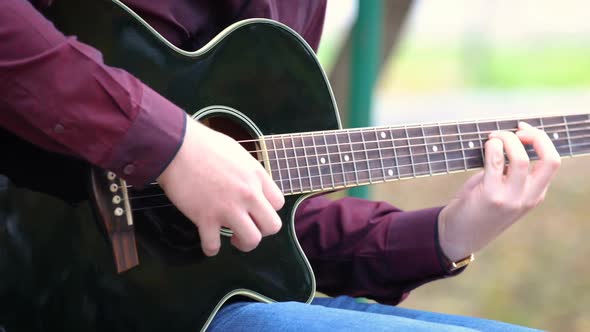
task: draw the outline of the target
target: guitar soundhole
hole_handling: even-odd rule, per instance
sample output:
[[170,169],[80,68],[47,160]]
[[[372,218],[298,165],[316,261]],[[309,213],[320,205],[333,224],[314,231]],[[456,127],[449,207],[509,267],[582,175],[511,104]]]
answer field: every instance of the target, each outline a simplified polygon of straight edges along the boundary
[[240,143],[247,151],[251,151],[252,156],[261,161],[261,157],[257,152],[260,147],[256,140],[253,140],[256,136],[251,129],[236,121],[235,118],[221,115],[215,115],[204,119],[200,121],[210,128],[227,135]]
[[[137,240],[139,245],[153,255],[160,258],[165,264],[174,265],[192,264],[205,258],[202,252],[196,226],[172,205],[159,186],[151,186],[140,191],[131,189],[129,195],[133,197],[132,202],[134,213],[134,221]],[[252,130],[237,122],[235,118],[224,115],[214,115],[198,120],[210,128],[228,135],[240,143],[244,148],[252,154],[254,158],[261,159],[257,152],[259,145],[253,138],[257,137]],[[230,229],[224,228],[220,231],[222,236],[231,237],[233,233]]]

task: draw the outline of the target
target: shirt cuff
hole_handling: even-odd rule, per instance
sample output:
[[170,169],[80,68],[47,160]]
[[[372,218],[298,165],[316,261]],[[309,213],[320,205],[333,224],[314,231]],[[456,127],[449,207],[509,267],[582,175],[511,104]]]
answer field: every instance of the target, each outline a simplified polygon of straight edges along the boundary
[[453,271],[451,271],[449,266],[447,266],[447,260],[445,260],[446,255],[444,253],[440,244],[439,229],[439,223],[437,222],[435,226],[435,242],[437,253],[441,268],[444,272],[445,276],[453,276],[461,273],[461,272],[467,268],[467,266],[464,266],[460,268]]
[[[388,240],[392,250],[388,251],[390,255],[389,259],[393,262],[396,262],[395,267],[406,271],[399,273],[409,280],[413,280],[428,279],[452,275],[444,269],[444,265],[442,260],[440,246],[438,242],[438,216],[443,207],[433,207],[412,211],[406,211],[398,215],[394,222],[390,224],[389,229]],[[458,270],[452,273],[457,274]]]
[[173,159],[181,146],[185,135],[187,115],[184,111],[145,84],[139,112],[122,140],[115,145],[110,160],[106,163],[105,168],[112,171],[124,179],[129,184],[140,188],[155,181]]

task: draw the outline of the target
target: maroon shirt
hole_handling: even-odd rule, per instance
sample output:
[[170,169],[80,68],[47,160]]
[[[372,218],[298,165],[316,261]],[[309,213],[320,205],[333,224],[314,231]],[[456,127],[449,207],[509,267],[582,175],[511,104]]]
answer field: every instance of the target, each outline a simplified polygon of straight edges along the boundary
[[[105,65],[98,50],[58,31],[38,10],[48,7],[53,0],[32,0],[35,7],[25,0],[1,0],[0,8],[0,123],[3,128],[47,150],[77,156],[95,165],[116,171],[131,184],[140,186],[156,178],[173,157],[182,141],[184,112],[126,71]],[[441,207],[414,211],[403,211],[387,203],[348,198],[332,201],[320,195],[302,202],[296,214],[296,228],[300,242],[315,271],[319,291],[332,295],[344,294],[370,297],[384,303],[395,304],[404,299],[412,289],[426,282],[453,275],[443,270],[437,239],[437,217]],[[127,4],[174,44],[189,50],[198,49],[228,25],[238,20],[253,17],[265,17],[283,22],[303,36],[313,48],[317,50],[323,26],[326,0],[250,0],[157,0],[126,0]]]

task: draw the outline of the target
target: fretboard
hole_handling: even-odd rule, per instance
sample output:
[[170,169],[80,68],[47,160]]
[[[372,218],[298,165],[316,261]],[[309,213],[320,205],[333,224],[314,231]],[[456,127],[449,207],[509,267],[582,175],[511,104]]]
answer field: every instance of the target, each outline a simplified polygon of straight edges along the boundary
[[[484,163],[484,146],[490,132],[497,130],[516,131],[519,119],[546,132],[562,157],[571,157],[590,153],[590,114],[570,115],[514,119],[430,124],[407,126],[377,127],[263,136],[268,155],[268,165],[273,178],[285,195],[337,189],[453,172],[470,170],[483,167]],[[530,159],[534,160],[539,159],[532,146],[525,146]]]

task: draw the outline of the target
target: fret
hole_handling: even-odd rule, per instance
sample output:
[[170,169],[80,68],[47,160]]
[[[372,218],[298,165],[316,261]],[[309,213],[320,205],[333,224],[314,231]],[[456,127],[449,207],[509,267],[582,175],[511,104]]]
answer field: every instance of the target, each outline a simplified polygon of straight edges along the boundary
[[333,188],[333,176],[331,170],[331,166],[329,162],[329,157],[327,154],[327,148],[325,145],[325,133],[314,133],[311,137],[313,141],[314,150],[316,155],[316,161],[319,172],[320,185],[322,190],[328,188]]
[[410,164],[412,169],[412,173],[411,176],[416,176],[416,172],[414,158],[412,151],[412,146],[410,140],[407,126],[404,126],[404,128],[406,139],[408,150],[409,155],[410,159]]
[[280,186],[282,192],[284,193],[285,192],[283,184],[282,176],[281,172],[280,159],[278,154],[278,150],[276,146],[274,138],[271,138],[272,143],[273,147],[274,156],[276,161],[276,169],[278,174],[279,180],[279,188]]
[[[389,131],[390,136],[390,140],[386,141],[387,142],[391,142],[391,151],[393,152],[392,169],[387,173],[393,173],[393,169],[397,175],[398,180],[401,179],[400,169],[401,169],[396,149],[395,138],[394,133],[393,135],[393,130],[390,126]],[[393,176],[393,174],[390,175]]]
[[448,172],[447,162],[446,157],[444,145],[442,142],[442,137],[440,127],[441,126],[435,125],[433,126],[423,126],[422,131],[424,135],[424,140],[426,148],[428,154],[428,158],[430,165],[430,175],[438,173]]
[[539,130],[540,129],[544,131],[546,131],[545,124],[544,126],[543,118],[539,118],[540,126]]
[[330,152],[330,146],[326,137],[327,136],[325,132],[322,132],[322,137],[324,140],[324,148],[326,152],[325,154],[326,156],[326,161],[328,165],[328,167],[330,171],[330,180],[332,180],[332,186],[331,184],[332,189],[336,189],[336,181],[334,178],[334,169],[332,169],[332,158]]
[[373,182],[371,174],[371,170],[370,159],[368,154],[365,136],[363,131],[360,132],[360,135],[363,146],[364,154],[365,154],[365,158],[367,169],[369,184],[372,184]]
[[310,136],[312,143],[315,156],[316,164],[318,171],[318,176],[320,184],[320,189],[324,190],[324,188],[321,169],[320,162],[318,154],[318,152],[315,140],[315,136],[316,135],[312,134]]
[[422,139],[426,153],[427,163],[428,167],[428,171],[429,175],[433,176],[432,167],[432,166],[430,158],[430,150],[429,145],[427,142],[423,124],[420,127]]
[[336,175],[340,174],[342,178],[342,181],[337,183],[345,186],[345,188],[348,184],[348,183],[346,179],[345,169],[344,165],[342,161],[343,159],[342,152],[340,148],[340,143],[338,137],[338,133],[335,133],[334,136],[336,144],[337,154],[338,161],[336,165],[340,168],[340,172],[337,172]]
[[362,134],[364,138],[364,144],[368,162],[369,174],[369,179],[372,183],[376,183],[380,182],[385,179],[383,167],[383,155],[379,143],[380,140],[377,134],[377,128],[369,128],[364,130],[363,130]]
[[357,180],[355,165],[352,158],[352,146],[350,143],[350,137],[347,130],[345,130],[337,135],[342,154],[341,158],[345,161],[342,164],[344,169],[343,176],[345,179],[345,183],[349,184],[358,183],[358,178]]
[[[306,168],[308,171],[308,178],[310,182],[310,190],[313,191],[318,189],[317,185],[318,185],[316,180],[319,180],[320,174],[315,174],[316,169],[319,173],[319,169],[314,162],[315,158],[314,157],[315,152],[313,146],[310,145],[308,138],[310,138],[309,134],[302,134],[301,137],[303,150],[304,152]],[[306,140],[309,142],[306,144]],[[321,183],[320,186],[321,189]]]
[[[294,193],[292,179],[291,170],[292,168],[290,164],[291,163],[291,159],[288,153],[287,154],[287,150],[285,142],[285,136],[281,135],[281,141],[282,145],[283,153],[285,157],[285,160],[287,172],[287,177],[289,185],[289,190],[290,188],[291,193]],[[291,149],[288,150],[291,151]]]
[[543,118],[543,123],[545,127],[545,131],[552,141],[558,152],[561,156],[570,156],[570,142],[567,135],[565,134],[566,130],[565,124],[562,118],[557,116],[552,117],[547,117]]
[[[538,121],[539,119],[539,126],[537,128],[542,130],[545,131],[545,124],[543,122],[543,118],[539,118]],[[529,119],[528,123],[530,124],[531,120]]]
[[394,152],[396,157],[397,163],[397,167],[400,178],[409,177],[413,176],[414,174],[412,166],[412,161],[410,157],[410,151],[409,147],[407,143],[407,137],[403,128],[399,128],[391,131],[392,137],[392,141],[394,145]]
[[293,135],[295,155],[297,155],[297,163],[299,166],[298,170],[301,172],[300,178],[301,186],[301,191],[306,191],[312,189],[312,184],[311,175],[308,164],[307,157],[303,140],[303,134],[298,134],[297,136]]
[[447,173],[451,172],[450,171],[449,167],[448,158],[445,145],[443,139],[443,134],[440,123],[437,125],[439,136],[440,141],[443,151],[445,168]]
[[446,152],[447,160],[448,167],[449,171],[453,171],[464,170],[463,156],[459,138],[458,135],[458,127],[452,124],[448,124],[441,127],[442,136],[441,139],[443,145]]
[[563,116],[563,122],[565,126],[565,130],[567,137],[568,142],[569,154],[571,156],[573,156],[572,147],[572,142],[570,136],[570,132],[567,121],[565,116]]
[[406,128],[404,127],[399,131],[395,133],[400,135],[395,139],[397,147],[397,155],[400,160],[399,167],[402,173],[402,177],[411,177],[415,175],[414,164],[412,156],[410,147],[409,140]]
[[571,151],[571,156],[588,153],[590,152],[590,125],[588,122],[588,115],[572,115],[567,117],[567,124],[570,134],[569,136],[571,143],[569,147]]
[[481,154],[480,150],[481,146],[481,142],[477,128],[477,125],[474,123],[461,123],[459,126],[459,130],[461,137],[461,144],[466,160],[467,169],[479,168],[483,166],[483,159],[481,159]]
[[292,148],[295,161],[295,165],[297,170],[297,174],[299,183],[299,188],[297,189],[301,192],[304,191],[304,187],[301,172],[301,167],[299,163],[299,158],[297,154],[297,150],[298,150],[294,134],[292,137],[291,135]]
[[423,133],[421,127],[416,127],[406,127],[406,132],[408,133],[408,137],[411,154],[413,160],[414,176],[419,176],[428,175],[431,173],[429,160],[428,147],[424,143]]
[[358,174],[359,184],[368,184],[372,182],[370,170],[370,166],[368,153],[366,150],[366,143],[365,135],[363,131],[358,129],[350,130],[350,136],[352,141],[353,149],[354,161]]
[[467,162],[463,145],[463,141],[461,136],[461,132],[459,123],[457,122],[456,124],[459,142],[459,144],[461,152],[464,165],[464,170],[468,170]]
[[374,128],[375,140],[377,145],[377,149],[379,156],[379,161],[380,161],[383,180],[385,180],[387,177],[385,171],[384,159],[380,142],[381,141],[380,136],[377,132],[377,128]]
[[484,143],[485,139],[486,138],[482,138],[481,135],[482,133],[480,128],[479,121],[477,121],[475,122],[477,133],[478,141],[480,144],[480,152],[482,160],[482,163],[485,165]]
[[354,168],[354,173],[356,181],[356,184],[358,185],[360,184],[359,180],[359,176],[357,168],[356,161],[354,157],[354,146],[353,148],[350,132],[350,130],[346,130],[346,132],[348,136],[348,140],[350,147],[351,157],[351,161]]

